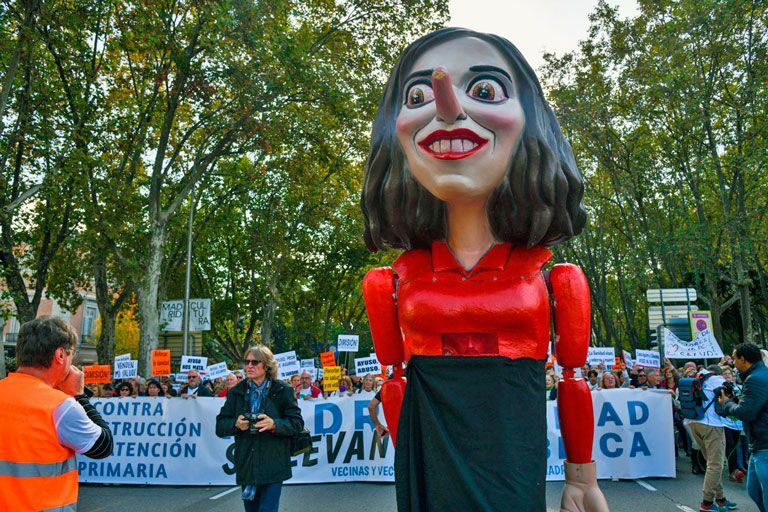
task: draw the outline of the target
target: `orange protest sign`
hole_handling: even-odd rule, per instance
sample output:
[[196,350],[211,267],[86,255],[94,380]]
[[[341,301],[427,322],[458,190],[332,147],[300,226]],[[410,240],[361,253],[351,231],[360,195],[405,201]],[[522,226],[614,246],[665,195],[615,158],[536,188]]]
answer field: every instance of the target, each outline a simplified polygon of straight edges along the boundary
[[328,351],[320,354],[321,362],[322,367],[327,367],[336,365],[335,353],[332,351]]
[[84,384],[94,384],[109,383],[111,380],[111,369],[110,365],[92,365],[83,367],[84,377]]
[[618,371],[624,369],[624,366],[620,357],[615,357],[615,363],[612,367],[612,370]]
[[166,376],[171,374],[171,350],[152,350],[152,376]]

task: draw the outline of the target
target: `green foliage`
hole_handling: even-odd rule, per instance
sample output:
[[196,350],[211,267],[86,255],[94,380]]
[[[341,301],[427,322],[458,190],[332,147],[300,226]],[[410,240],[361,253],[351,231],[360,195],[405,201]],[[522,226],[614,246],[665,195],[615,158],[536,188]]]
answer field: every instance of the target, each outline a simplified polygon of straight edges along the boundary
[[718,339],[729,344],[746,338],[764,342],[768,332],[768,311],[766,223],[768,184],[766,177],[767,90],[768,10],[764,3],[745,0],[640,2],[640,14],[632,19],[619,19],[617,10],[602,2],[593,14],[589,38],[581,43],[579,50],[562,56],[549,55],[542,77],[587,179],[586,203],[590,219],[586,233],[561,250],[561,256],[578,261],[586,270],[593,289],[594,327],[598,340],[620,346],[645,346],[647,322],[644,293],[647,288],[692,286],[698,289],[704,309],[712,309]]

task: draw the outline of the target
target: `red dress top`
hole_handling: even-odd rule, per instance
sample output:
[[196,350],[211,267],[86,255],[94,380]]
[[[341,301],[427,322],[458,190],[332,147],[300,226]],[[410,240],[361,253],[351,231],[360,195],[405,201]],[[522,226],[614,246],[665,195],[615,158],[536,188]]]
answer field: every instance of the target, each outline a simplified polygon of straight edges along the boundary
[[514,359],[523,358],[546,359],[550,337],[550,297],[541,269],[553,255],[548,249],[538,246],[532,248],[514,247],[509,243],[495,244],[470,271],[465,270],[456,259],[445,242],[433,242],[430,250],[418,249],[405,252],[392,264],[398,277],[397,290],[398,314],[403,335],[406,362],[413,355],[433,355],[477,356],[500,355]]

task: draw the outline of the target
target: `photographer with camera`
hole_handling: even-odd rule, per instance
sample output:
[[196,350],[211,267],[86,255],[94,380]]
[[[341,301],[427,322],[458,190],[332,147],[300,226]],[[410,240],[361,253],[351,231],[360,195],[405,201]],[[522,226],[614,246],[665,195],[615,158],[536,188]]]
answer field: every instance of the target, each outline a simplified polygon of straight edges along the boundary
[[768,501],[768,370],[762,360],[762,354],[758,346],[752,343],[743,343],[736,346],[733,353],[733,360],[743,382],[742,392],[738,402],[728,395],[727,390],[721,390],[716,406],[716,412],[723,416],[731,416],[742,420],[749,444],[751,455],[748,467],[747,488],[750,496],[761,512],[765,512]]
[[229,390],[226,401],[216,419],[216,434],[220,437],[235,436],[235,457],[236,481],[243,489],[242,496],[246,512],[278,512],[282,483],[291,477],[291,438],[297,436],[305,426],[292,387],[278,379],[277,363],[271,351],[266,346],[258,345],[247,349],[244,358],[246,378]]

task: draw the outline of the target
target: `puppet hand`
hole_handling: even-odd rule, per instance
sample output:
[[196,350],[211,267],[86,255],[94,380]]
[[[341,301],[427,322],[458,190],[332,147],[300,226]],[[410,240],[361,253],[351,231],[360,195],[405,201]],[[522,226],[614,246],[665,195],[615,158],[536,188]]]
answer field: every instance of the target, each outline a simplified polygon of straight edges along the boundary
[[561,500],[561,512],[609,512],[609,508],[604,496],[597,483],[596,476],[596,466],[594,462],[583,464],[573,464],[565,461],[565,468],[566,484],[564,488]]
[[401,377],[395,377],[383,384],[381,392],[381,401],[389,432],[392,439],[393,444],[395,446],[400,414],[406,386],[406,381]]

